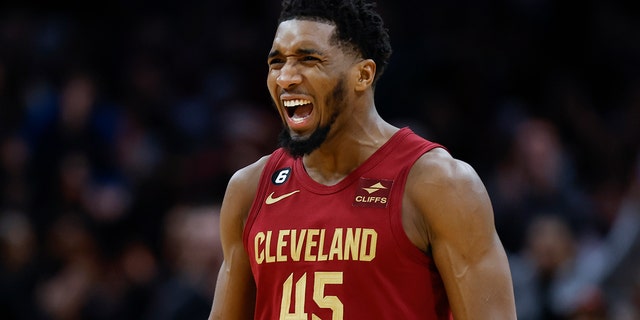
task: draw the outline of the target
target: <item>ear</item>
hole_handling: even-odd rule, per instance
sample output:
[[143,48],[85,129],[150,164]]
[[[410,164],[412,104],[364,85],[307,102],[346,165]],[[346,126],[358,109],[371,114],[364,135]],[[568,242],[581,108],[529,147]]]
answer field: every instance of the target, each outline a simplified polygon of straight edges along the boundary
[[376,66],[375,62],[371,59],[366,59],[359,62],[356,69],[357,71],[356,78],[355,91],[363,91],[371,87],[376,73]]

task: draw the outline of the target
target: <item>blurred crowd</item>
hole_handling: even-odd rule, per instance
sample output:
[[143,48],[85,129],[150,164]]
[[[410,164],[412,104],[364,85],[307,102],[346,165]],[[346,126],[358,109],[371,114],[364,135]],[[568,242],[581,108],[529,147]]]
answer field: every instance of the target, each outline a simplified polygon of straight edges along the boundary
[[[44,2],[39,6],[8,2],[0,6],[0,319],[204,319],[208,315],[221,256],[218,232],[219,207],[229,177],[239,168],[274,150],[281,125],[266,90],[266,60],[280,7],[277,0],[168,1],[114,1],[98,5],[75,3],[63,11]],[[511,262],[519,319],[640,319],[640,5],[621,1],[553,1],[549,0],[473,1],[378,0],[378,5],[390,32],[395,55],[376,92],[378,110],[388,120],[447,146],[454,156],[474,165],[486,185],[494,205],[496,226]]]

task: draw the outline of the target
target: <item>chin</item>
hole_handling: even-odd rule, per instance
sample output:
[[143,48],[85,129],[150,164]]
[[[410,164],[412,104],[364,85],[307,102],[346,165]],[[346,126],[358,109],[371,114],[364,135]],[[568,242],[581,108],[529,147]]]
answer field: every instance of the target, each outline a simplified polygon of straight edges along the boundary
[[290,128],[284,128],[279,135],[279,146],[287,150],[291,156],[298,158],[309,154],[321,146],[325,140],[331,127],[331,123],[329,125],[317,128],[310,134],[303,136],[301,136],[291,132]]

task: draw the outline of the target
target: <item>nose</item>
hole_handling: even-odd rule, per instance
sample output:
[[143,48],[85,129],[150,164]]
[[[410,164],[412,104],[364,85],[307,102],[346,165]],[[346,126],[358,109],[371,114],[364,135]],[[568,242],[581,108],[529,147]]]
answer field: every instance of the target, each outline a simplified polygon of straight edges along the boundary
[[300,83],[302,79],[302,77],[294,61],[288,60],[281,68],[276,80],[277,84],[282,88],[290,88]]

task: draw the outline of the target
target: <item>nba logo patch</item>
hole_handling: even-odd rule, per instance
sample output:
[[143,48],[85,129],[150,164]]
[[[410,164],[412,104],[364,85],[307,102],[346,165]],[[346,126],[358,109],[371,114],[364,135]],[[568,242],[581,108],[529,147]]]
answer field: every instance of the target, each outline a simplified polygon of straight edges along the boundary
[[358,207],[385,208],[388,206],[390,191],[394,180],[374,179],[361,177],[359,183],[359,185],[356,191],[354,199],[353,206]]

